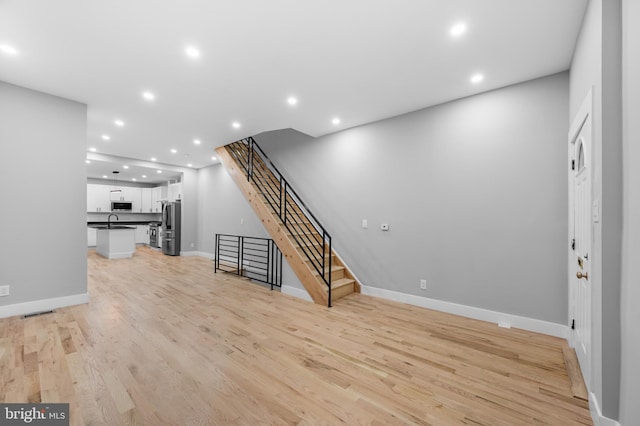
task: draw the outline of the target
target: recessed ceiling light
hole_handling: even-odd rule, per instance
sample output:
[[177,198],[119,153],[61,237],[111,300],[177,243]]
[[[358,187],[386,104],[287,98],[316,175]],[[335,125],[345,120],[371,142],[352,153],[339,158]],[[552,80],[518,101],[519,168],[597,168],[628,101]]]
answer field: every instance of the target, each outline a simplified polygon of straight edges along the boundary
[[87,159],[86,161],[85,159],[85,163],[87,164],[90,164],[91,162],[91,161]]
[[341,121],[340,118],[336,117],[332,119],[332,124],[336,125],[340,124]]
[[89,147],[89,151],[94,152],[98,151],[97,150],[95,147],[91,147],[90,149]]
[[457,23],[450,28],[450,35],[453,37],[458,37],[465,33],[467,28],[465,23],[460,22],[462,23]]
[[151,101],[155,99],[155,95],[151,92],[145,91],[147,92],[143,92],[142,97],[143,95],[143,98],[149,101]]
[[155,171],[159,174],[160,174],[163,172],[160,170]]
[[191,58],[195,59],[199,58],[201,54],[198,48],[197,48],[193,46],[187,46],[185,50],[186,55],[190,57]]
[[189,167],[193,167],[192,163],[188,163],[187,166]]
[[297,98],[291,96],[287,99],[287,103],[292,106],[297,104],[298,102]]
[[175,149],[171,149],[170,152],[174,154],[178,153],[177,152],[177,150]]
[[6,54],[11,55],[17,55],[18,53],[17,49],[10,45],[6,44],[1,44],[0,47],[0,51],[1,51]]
[[202,142],[198,139],[194,139],[193,143],[197,145],[200,145],[201,143]]
[[103,175],[102,178],[104,179],[108,179],[108,176],[107,175]]
[[473,75],[470,80],[472,83],[476,84],[481,82],[482,80],[483,82],[484,77],[482,74],[478,73],[478,74]]
[[104,140],[107,141],[111,139],[109,135],[105,134],[104,134],[100,137]]
[[133,181],[134,181],[138,180],[135,178],[130,179]]
[[150,160],[154,162],[158,160],[154,157],[153,156]]
[[115,119],[114,124],[119,127],[123,127],[125,123],[123,122],[125,121],[120,120],[116,120]]
[[241,124],[239,122],[235,121],[233,122],[232,123],[232,127],[236,129],[240,128],[241,126]]
[[147,178],[147,176],[146,175],[142,175],[142,178]]
[[215,161],[216,159],[217,161],[217,157],[214,156],[210,158]]
[[127,165],[123,165],[124,170],[125,169],[128,169],[130,167]]

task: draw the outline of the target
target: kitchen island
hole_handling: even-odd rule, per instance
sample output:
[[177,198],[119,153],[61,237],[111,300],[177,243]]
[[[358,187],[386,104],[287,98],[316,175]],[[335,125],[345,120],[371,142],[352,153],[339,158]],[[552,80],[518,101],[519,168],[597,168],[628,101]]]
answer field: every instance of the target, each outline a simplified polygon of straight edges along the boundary
[[97,229],[96,240],[96,249],[97,253],[109,259],[131,258],[136,250],[135,237],[135,227],[116,225],[110,226],[92,226]]

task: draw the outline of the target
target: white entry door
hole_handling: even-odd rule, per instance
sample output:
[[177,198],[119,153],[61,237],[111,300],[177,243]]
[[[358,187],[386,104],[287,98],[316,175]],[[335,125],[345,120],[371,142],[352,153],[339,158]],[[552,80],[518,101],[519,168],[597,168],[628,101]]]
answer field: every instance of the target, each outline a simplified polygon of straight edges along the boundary
[[591,350],[592,322],[591,318],[592,300],[591,274],[592,254],[591,250],[592,226],[592,221],[597,219],[597,210],[592,210],[591,189],[591,114],[588,114],[580,126],[576,126],[576,134],[570,135],[571,171],[571,201],[573,234],[572,247],[569,264],[570,304],[570,309],[573,331],[572,342],[578,357],[585,383],[589,389],[591,377]]

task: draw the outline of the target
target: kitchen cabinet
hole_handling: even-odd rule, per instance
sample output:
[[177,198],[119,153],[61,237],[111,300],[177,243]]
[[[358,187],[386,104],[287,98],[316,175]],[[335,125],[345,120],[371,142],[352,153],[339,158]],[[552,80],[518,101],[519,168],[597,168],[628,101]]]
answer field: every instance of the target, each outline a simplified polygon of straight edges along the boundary
[[168,189],[168,200],[171,201],[177,201],[182,199],[182,182],[177,182],[179,183],[175,183],[169,184]]
[[131,187],[133,188],[129,188],[130,196],[130,200],[127,200],[132,202],[132,213],[138,213],[143,212],[142,201],[142,188]]
[[87,212],[110,212],[111,208],[109,187],[105,185],[89,184],[87,186]]
[[152,188],[141,188],[141,212],[148,213],[153,212],[152,199]]
[[111,186],[110,189],[110,201],[132,201],[132,188],[128,187],[118,186]]
[[167,201],[167,187],[165,186],[158,187],[152,188],[152,212],[157,213],[162,213],[162,205],[161,201]]
[[97,234],[97,230],[94,228],[87,227],[87,235],[88,247],[94,247],[96,246]]
[[147,225],[138,225],[136,226],[135,237],[135,243],[138,244],[144,244],[149,245],[150,241],[149,240],[149,226]]

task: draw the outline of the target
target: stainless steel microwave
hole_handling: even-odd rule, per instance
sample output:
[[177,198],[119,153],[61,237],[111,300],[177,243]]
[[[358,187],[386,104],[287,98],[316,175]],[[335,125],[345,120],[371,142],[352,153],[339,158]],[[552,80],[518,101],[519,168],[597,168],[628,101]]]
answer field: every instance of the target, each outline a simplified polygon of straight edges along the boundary
[[120,201],[112,201],[111,204],[111,211],[118,212],[131,212],[132,210],[132,202]]

